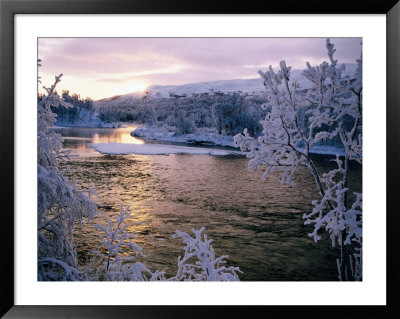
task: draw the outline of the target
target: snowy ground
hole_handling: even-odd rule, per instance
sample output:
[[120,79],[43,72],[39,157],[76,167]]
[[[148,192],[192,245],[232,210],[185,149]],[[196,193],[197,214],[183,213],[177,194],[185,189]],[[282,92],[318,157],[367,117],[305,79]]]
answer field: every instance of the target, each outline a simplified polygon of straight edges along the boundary
[[[179,142],[191,144],[196,144],[220,146],[225,146],[234,147],[233,136],[220,135],[214,132],[216,130],[200,130],[196,133],[192,134],[175,135],[175,131],[173,129],[169,129],[165,127],[153,127],[141,126],[131,132],[131,135],[137,137],[149,140],[153,140],[175,142]],[[324,155],[334,155],[338,154],[344,157],[344,151],[336,147],[332,146],[317,145],[312,149],[310,153]]]
[[[246,152],[240,152],[237,148],[233,150],[219,149],[212,148],[212,146],[234,147],[233,136],[220,135],[216,133],[216,129],[202,129],[193,134],[188,134],[176,135],[176,129],[172,127],[155,127],[141,126],[131,132],[132,136],[149,140],[153,140],[162,142],[183,143],[190,144],[187,146],[158,144],[154,143],[144,144],[118,143],[94,143],[88,144],[91,148],[102,154],[129,154],[152,155],[186,154],[201,155],[211,155],[222,156],[227,155],[244,156]],[[72,125],[67,122],[56,123],[58,127],[74,127],[113,128],[128,127],[130,123],[117,122],[111,123],[100,123],[93,121],[81,123],[77,121]],[[330,146],[319,145],[314,147],[311,153],[325,155],[344,155],[343,150]],[[211,147],[192,147],[197,144]]]
[[149,155],[158,155],[181,154],[204,155],[224,156],[229,155],[233,155],[240,156],[245,154],[239,151],[235,151],[218,149],[180,146],[173,145],[157,144],[139,144],[117,143],[90,143],[89,146],[95,150],[103,154],[110,154],[119,155],[126,154]]
[[216,133],[216,130],[210,129],[209,130],[205,129],[199,130],[195,133],[189,134],[176,135],[175,130],[164,127],[153,127],[141,126],[131,132],[132,136],[138,137],[149,140],[153,140],[185,143],[192,144],[212,145],[217,146],[225,146],[234,147],[233,136],[220,135]]
[[[135,92],[124,95],[114,96],[94,103],[101,103],[111,101],[118,101],[121,103],[126,103],[131,99],[141,98],[148,92],[150,97],[157,98],[169,98],[171,93],[182,96],[193,96],[193,94],[211,94],[214,92],[239,92],[253,94],[265,94],[265,88],[262,79],[259,76],[251,79],[236,79],[215,81],[191,83],[180,85],[153,85],[149,87],[143,92]],[[291,69],[291,74],[290,83],[296,82],[299,86],[300,89],[307,89],[311,87],[311,83],[303,75],[303,69],[307,67],[304,64],[304,68],[296,69]],[[357,64],[353,63],[345,63],[346,68],[343,75],[354,74]]]

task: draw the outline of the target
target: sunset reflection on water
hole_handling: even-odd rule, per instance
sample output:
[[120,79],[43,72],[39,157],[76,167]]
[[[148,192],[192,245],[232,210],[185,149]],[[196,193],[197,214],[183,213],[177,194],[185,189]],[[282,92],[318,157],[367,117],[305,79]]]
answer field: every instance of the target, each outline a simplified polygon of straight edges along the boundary
[[140,144],[144,144],[144,141],[130,135],[130,133],[138,127],[138,125],[131,125],[123,128],[96,128],[66,127],[53,127],[54,131],[61,134],[64,140],[63,147],[67,149],[71,149],[71,154],[88,155],[98,155],[98,153],[91,149],[87,144],[90,143],[117,143]]
[[130,132],[135,129],[133,128],[129,128],[125,129],[122,129],[116,130],[111,134],[104,135],[104,134],[99,133],[95,133],[92,139],[91,143],[121,143],[138,144],[142,144],[146,143],[142,140],[137,138],[130,135]]
[[[130,205],[132,214],[128,221],[128,234],[135,234],[133,241],[142,248],[146,258],[135,256],[135,260],[142,263],[151,270],[165,270],[168,278],[177,272],[177,258],[183,254],[183,241],[172,237],[177,229],[191,234],[191,229],[205,226],[208,238],[212,239],[216,255],[230,255],[226,265],[239,266],[242,271],[240,279],[246,281],[337,281],[336,257],[338,253],[332,246],[328,236],[316,244],[307,234],[312,231],[312,226],[304,224],[303,214],[312,211],[312,201],[319,196],[312,176],[305,168],[299,168],[294,179],[296,187],[281,184],[279,172],[271,174],[267,180],[262,180],[260,171],[248,171],[248,159],[239,157],[225,157],[202,155],[103,155],[91,150],[91,154],[79,151],[78,146],[94,140],[101,141],[104,129],[79,129],[65,132],[64,147],[73,147],[78,154],[60,167],[69,169],[65,176],[83,190],[94,188],[99,196],[99,214],[95,221],[81,228],[77,226],[74,235],[77,246],[78,257],[83,263],[88,262],[92,250],[100,244],[100,234],[93,223],[106,224],[105,215],[114,221],[119,213],[120,204]],[[128,137],[133,144],[134,138],[129,135],[134,128],[108,129],[107,141],[122,141]],[[352,191],[362,191],[362,168],[355,165],[350,171],[349,186]],[[318,170],[325,172],[336,167],[331,156],[312,156]],[[130,250],[123,248],[121,252],[123,256],[131,256]]]

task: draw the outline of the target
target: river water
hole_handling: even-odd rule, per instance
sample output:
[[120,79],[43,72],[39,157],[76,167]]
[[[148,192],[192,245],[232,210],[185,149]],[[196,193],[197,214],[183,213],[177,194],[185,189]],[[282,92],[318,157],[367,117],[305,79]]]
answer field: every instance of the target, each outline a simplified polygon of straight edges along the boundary
[[[85,128],[55,128],[64,138],[64,147],[72,150],[71,160],[64,164],[71,170],[67,175],[81,190],[95,187],[102,206],[97,222],[102,221],[101,213],[112,217],[119,212],[120,202],[130,206],[133,213],[128,230],[136,234],[135,241],[142,249],[147,258],[137,258],[152,270],[165,270],[169,277],[176,273],[178,256],[183,256],[183,242],[178,238],[173,240],[172,236],[177,229],[190,233],[192,228],[198,229],[204,225],[207,236],[212,239],[216,255],[229,255],[227,266],[238,266],[243,273],[238,275],[242,281],[328,281],[337,280],[336,258],[338,251],[332,247],[327,235],[316,244],[307,234],[312,231],[312,226],[305,226],[302,216],[312,210],[311,201],[319,198],[314,179],[306,169],[300,167],[295,178],[296,187],[281,185],[279,173],[271,174],[266,181],[261,178],[262,171],[249,172],[247,168],[248,159],[240,157],[223,157],[204,155],[102,155],[89,148],[86,143],[105,143],[109,142],[132,143],[144,143],[145,141],[131,137],[130,132],[136,127],[132,126],[127,128],[109,129]],[[99,235],[95,227],[84,224],[83,228],[77,227],[76,233],[78,257],[84,262],[90,255],[90,251],[99,244]],[[350,176],[350,187],[355,191],[361,191],[361,166],[354,166]],[[324,171],[335,168],[330,156],[315,156],[314,160],[319,170]]]

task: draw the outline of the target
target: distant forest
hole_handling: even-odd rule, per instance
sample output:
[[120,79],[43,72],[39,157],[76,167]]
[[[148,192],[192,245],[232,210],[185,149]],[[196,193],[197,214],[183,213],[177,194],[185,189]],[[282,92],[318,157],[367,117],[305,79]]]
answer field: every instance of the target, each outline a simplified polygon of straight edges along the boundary
[[[57,123],[68,123],[72,125],[78,121],[89,121],[95,117],[104,123],[121,122],[128,122],[158,127],[165,126],[174,128],[177,134],[191,134],[202,128],[214,129],[216,133],[229,136],[233,136],[242,132],[246,128],[251,136],[259,137],[262,133],[262,127],[261,122],[272,109],[266,95],[244,93],[240,92],[212,92],[187,95],[178,95],[171,93],[169,97],[151,96],[147,94],[141,97],[137,96],[120,97],[95,102],[89,98],[83,99],[77,94],[70,95],[70,91],[63,91],[60,97],[72,105],[70,107],[60,106],[51,109],[57,116]],[[305,128],[308,126],[308,119],[311,115],[307,110],[311,108],[303,108],[300,114],[299,125]],[[339,140],[322,141],[322,145],[340,145]],[[344,124],[352,125],[350,118],[344,120]],[[301,95],[306,95],[307,90],[297,92]],[[315,130],[322,130],[326,127],[320,127]]]

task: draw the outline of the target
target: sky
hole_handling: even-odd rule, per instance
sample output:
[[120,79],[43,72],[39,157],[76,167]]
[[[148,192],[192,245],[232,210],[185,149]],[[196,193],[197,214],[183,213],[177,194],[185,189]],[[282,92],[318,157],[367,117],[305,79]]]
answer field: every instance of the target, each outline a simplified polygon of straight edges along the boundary
[[[44,86],[50,86],[54,81],[54,76],[63,73],[62,81],[57,85],[57,91],[68,90],[72,93],[77,93],[83,98],[89,97],[95,100],[144,90],[151,85],[176,85],[190,83],[221,80],[257,78],[259,69],[264,71],[270,66],[277,68],[281,60],[285,60],[286,64],[296,69],[304,69],[308,60],[313,66],[327,60],[326,38],[38,38],[38,58],[42,60],[39,75]],[[361,38],[330,38],[336,49],[335,57],[339,63],[354,63],[361,55]]]

